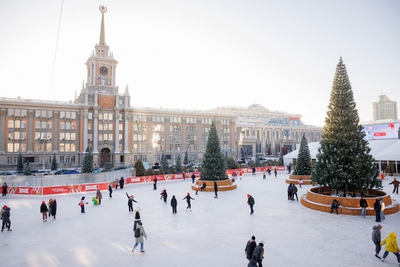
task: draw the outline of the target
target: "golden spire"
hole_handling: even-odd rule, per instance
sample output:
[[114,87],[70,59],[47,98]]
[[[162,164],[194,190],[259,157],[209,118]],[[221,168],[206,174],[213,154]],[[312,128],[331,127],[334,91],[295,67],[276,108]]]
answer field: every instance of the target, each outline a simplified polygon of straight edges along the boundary
[[106,44],[105,41],[105,35],[104,18],[104,14],[107,10],[107,7],[105,6],[100,5],[99,8],[100,12],[102,13],[101,28],[100,35],[100,39],[99,44],[102,45]]

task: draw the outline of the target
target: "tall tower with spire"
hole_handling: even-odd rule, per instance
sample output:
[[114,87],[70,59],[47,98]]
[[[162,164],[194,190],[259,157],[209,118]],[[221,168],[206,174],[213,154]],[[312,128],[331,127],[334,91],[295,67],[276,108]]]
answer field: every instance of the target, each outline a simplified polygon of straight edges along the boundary
[[128,153],[128,123],[130,116],[130,98],[128,86],[124,93],[119,93],[119,89],[116,83],[116,77],[118,61],[114,59],[109,47],[106,43],[105,32],[105,22],[104,18],[107,11],[107,6],[98,6],[101,13],[101,22],[99,43],[96,44],[92,53],[86,62],[87,70],[87,81],[83,85],[80,93],[74,102],[81,105],[81,118],[84,137],[81,142],[82,154],[88,146],[93,153],[94,158],[94,162],[99,162],[101,167],[107,162],[114,164],[122,163],[126,154]]

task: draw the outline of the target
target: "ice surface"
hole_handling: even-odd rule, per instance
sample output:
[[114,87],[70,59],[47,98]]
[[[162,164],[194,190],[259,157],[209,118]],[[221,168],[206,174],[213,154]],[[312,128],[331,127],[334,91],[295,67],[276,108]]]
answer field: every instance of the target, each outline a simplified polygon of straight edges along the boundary
[[[271,174],[265,181],[259,172],[256,177],[246,173],[241,180],[237,180],[238,189],[233,191],[219,192],[217,200],[212,192],[200,192],[197,196],[190,188],[191,180],[158,182],[158,190],[153,190],[153,184],[128,185],[123,189],[114,190],[112,199],[109,199],[107,191],[103,191],[102,205],[94,206],[89,202],[96,193],[47,196],[32,196],[10,195],[0,198],[0,207],[7,205],[11,207],[12,232],[0,232],[0,266],[26,266],[30,267],[49,266],[156,266],[171,267],[175,266],[206,267],[213,266],[246,267],[247,263],[244,252],[245,244],[251,236],[255,235],[257,243],[264,239],[265,258],[263,266],[299,266],[303,267],[338,266],[397,266],[395,255],[390,253],[384,264],[374,257],[374,245],[371,239],[372,226],[376,224],[373,217],[346,216],[319,212],[306,208],[296,201],[287,201],[287,185],[285,181],[287,174],[280,173],[276,179]],[[141,216],[148,238],[145,242],[145,255],[130,252],[134,244],[133,229],[133,214],[129,214],[125,192],[134,196],[142,210]],[[56,220],[49,219],[47,223],[43,222],[39,210],[42,199],[46,201],[51,197],[56,198],[58,204]],[[383,224],[382,239],[392,230],[400,235],[400,213],[387,216]],[[83,194],[89,203],[85,214],[81,214],[78,202]],[[192,196],[192,212],[185,212],[186,201],[182,200],[188,191]],[[178,201],[178,213],[173,216],[169,201],[174,194]],[[254,206],[255,213],[251,216],[246,196],[252,194],[256,202]],[[168,194],[168,205],[159,199],[161,187],[166,187]],[[384,181],[384,190],[391,195],[392,187],[388,181]],[[304,185],[298,192],[299,198],[311,185]],[[392,198],[398,199],[398,195],[392,194]]]

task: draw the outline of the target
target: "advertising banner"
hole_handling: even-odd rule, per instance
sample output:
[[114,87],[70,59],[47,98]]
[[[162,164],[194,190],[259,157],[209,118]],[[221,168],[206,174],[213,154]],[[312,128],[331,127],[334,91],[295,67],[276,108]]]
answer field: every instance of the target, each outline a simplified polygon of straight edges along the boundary
[[363,125],[363,130],[365,134],[364,140],[373,140],[394,139],[398,139],[399,137],[399,133],[398,135],[400,124],[400,123],[388,123],[386,124],[379,124],[367,125]]

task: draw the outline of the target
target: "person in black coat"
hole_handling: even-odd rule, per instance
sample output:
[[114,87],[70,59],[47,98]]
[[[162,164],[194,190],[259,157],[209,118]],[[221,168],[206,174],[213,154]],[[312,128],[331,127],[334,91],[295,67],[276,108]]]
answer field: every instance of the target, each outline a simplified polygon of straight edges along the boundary
[[218,186],[215,180],[214,183],[214,187],[215,197],[213,198],[218,198],[218,193],[217,195],[218,190]]
[[193,185],[195,183],[195,179],[196,177],[194,173],[191,175],[192,181]]
[[40,213],[42,213],[42,216],[43,222],[47,222],[47,215],[48,209],[46,204],[45,201],[42,201],[42,203],[40,207]]
[[5,181],[2,187],[2,196],[6,196],[7,192],[7,189],[8,187],[6,182]]
[[125,178],[121,177],[119,182],[120,186],[120,189],[123,189],[124,185],[124,179]]
[[130,197],[126,191],[126,195],[128,199],[128,205],[129,213],[132,212],[133,212],[133,202],[138,203],[138,202],[134,200],[134,196],[132,194]]
[[381,205],[379,199],[376,199],[376,200],[374,204],[374,209],[376,216],[376,222],[381,222],[380,214],[381,210]]
[[167,196],[167,191],[164,187],[162,193],[162,198],[163,198],[165,205],[167,202],[167,198],[168,194]]
[[337,215],[338,213],[338,207],[340,206],[340,202],[335,199],[332,201],[330,213],[332,213],[334,209],[335,210],[336,210]]
[[250,240],[247,243],[245,249],[246,254],[246,258],[249,260],[251,260],[252,256],[257,245],[255,241],[255,236],[252,236]]
[[111,182],[108,187],[109,195],[110,198],[112,198],[112,190],[113,192],[111,184]]
[[157,179],[158,178],[154,177],[153,182],[153,190],[156,190],[157,188]]
[[184,197],[183,200],[187,199],[186,200],[188,205],[186,211],[189,210],[191,211],[191,201],[189,200],[193,199],[191,200],[195,200],[195,199],[191,197],[189,192],[188,191],[187,196]]
[[57,205],[56,199],[53,199],[53,203],[51,205],[51,216],[53,216],[53,219],[56,219]]
[[173,195],[171,199],[171,203],[170,201],[172,209],[172,213],[175,214],[177,213],[177,201],[175,197],[175,195]]

